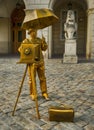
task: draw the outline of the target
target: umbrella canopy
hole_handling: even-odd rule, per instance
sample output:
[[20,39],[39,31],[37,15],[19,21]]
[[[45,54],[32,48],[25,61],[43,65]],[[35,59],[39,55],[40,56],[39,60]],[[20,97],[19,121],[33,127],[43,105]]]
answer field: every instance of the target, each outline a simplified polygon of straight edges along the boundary
[[49,26],[58,21],[58,17],[49,9],[38,9],[30,10],[31,9],[25,11],[26,15],[23,22],[22,27],[24,29],[34,28],[35,29],[42,29]]

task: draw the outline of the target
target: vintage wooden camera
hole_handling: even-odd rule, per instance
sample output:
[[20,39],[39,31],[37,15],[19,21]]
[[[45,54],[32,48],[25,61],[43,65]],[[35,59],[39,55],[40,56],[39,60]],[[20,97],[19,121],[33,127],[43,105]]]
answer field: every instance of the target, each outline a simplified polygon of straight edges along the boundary
[[41,53],[40,49],[40,45],[38,44],[21,44],[20,51],[20,59],[19,63],[35,63],[36,61],[40,61]]

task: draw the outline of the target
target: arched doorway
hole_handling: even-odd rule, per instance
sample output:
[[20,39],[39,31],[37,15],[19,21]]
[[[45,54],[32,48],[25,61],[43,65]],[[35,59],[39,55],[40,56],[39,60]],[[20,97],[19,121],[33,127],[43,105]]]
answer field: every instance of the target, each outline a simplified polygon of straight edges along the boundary
[[[50,58],[53,57],[53,58],[55,57],[59,57],[59,58],[63,57],[64,51],[64,45],[65,41],[64,32],[64,23],[66,19],[66,13],[68,9],[68,3],[71,1],[67,0],[60,0],[59,2],[56,0],[52,0],[49,5],[50,5],[50,8],[52,8],[54,12],[59,18],[59,22],[57,24],[53,25],[51,30],[48,32],[52,33],[52,39],[50,38],[51,43],[50,41],[51,46],[50,44],[51,52],[50,50],[48,51],[52,53],[50,54]],[[87,4],[85,0],[83,0],[83,4],[82,1],[71,0],[72,5],[72,9],[75,11],[76,15],[76,21],[78,25],[77,38],[77,53],[78,57],[85,57],[86,55],[86,43],[87,27],[87,14],[86,12],[87,8]]]
[[18,49],[23,39],[25,39],[26,35],[26,31],[21,28],[21,26],[25,16],[25,13],[23,9],[25,8],[24,4],[20,4],[18,3],[17,2],[16,7],[13,11],[11,16],[11,20],[12,24],[11,22],[12,28],[11,27],[12,31],[12,53],[16,54],[17,52],[18,54]]

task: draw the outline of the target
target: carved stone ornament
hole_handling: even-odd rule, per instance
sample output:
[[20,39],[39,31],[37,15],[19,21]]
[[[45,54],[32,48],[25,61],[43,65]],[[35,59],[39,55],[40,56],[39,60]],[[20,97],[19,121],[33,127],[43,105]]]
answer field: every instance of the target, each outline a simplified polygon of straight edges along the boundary
[[11,18],[13,23],[22,22],[23,22],[25,15],[25,13],[23,9],[22,8],[20,9],[15,8],[13,12],[12,13]]

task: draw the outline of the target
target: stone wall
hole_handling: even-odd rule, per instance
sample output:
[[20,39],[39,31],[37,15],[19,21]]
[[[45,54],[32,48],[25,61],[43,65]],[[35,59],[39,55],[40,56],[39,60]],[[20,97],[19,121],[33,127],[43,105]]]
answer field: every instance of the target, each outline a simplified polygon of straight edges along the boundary
[[94,8],[94,0],[87,0],[88,6],[88,8]]
[[[61,26],[60,25],[61,22],[59,18],[59,21],[52,26],[52,57],[62,57],[64,52],[64,39],[63,41],[60,37]],[[60,19],[60,9],[59,9],[54,12]]]
[[4,54],[9,53],[13,50],[11,50],[12,46],[11,37],[11,13],[15,7],[16,5],[16,1],[10,0],[3,0],[5,1],[2,0],[0,4],[0,55],[2,52],[2,54],[6,53]]
[[10,40],[9,35],[9,19],[7,18],[4,18],[0,19],[0,53],[8,53],[9,45],[9,38]]
[[92,15],[91,28],[91,44],[92,42],[91,51],[91,58],[94,59],[94,8],[92,11]]

